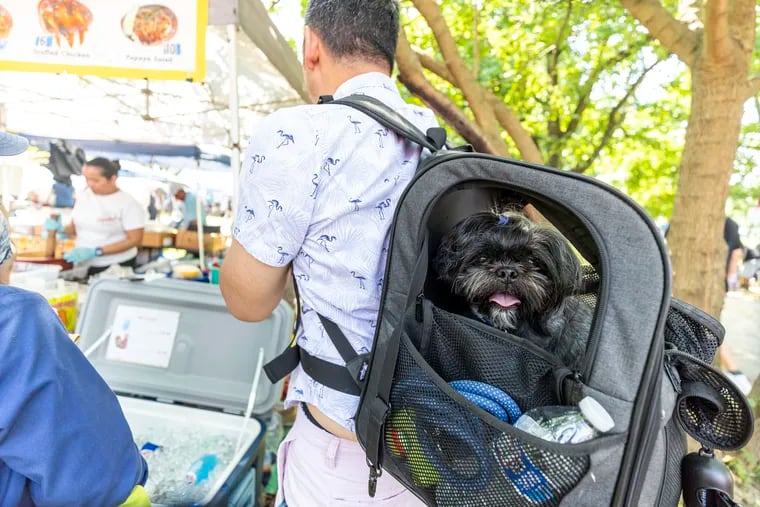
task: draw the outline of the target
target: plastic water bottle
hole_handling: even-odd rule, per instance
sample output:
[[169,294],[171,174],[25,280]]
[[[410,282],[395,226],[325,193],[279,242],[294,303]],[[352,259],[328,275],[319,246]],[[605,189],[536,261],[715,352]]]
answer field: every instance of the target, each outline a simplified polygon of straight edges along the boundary
[[267,493],[275,494],[278,488],[277,471],[277,454],[280,443],[283,438],[284,431],[282,417],[276,408],[272,413],[265,434],[265,453],[263,463],[263,480],[264,488]]
[[560,443],[581,443],[592,439],[601,434],[611,431],[614,427],[614,421],[609,414],[594,398],[587,396],[579,402],[578,407],[568,406],[547,406],[534,408],[524,413],[515,423],[515,427],[545,440]]
[[190,466],[185,477],[185,482],[188,484],[197,484],[207,479],[217,464],[218,459],[215,454],[204,454]]

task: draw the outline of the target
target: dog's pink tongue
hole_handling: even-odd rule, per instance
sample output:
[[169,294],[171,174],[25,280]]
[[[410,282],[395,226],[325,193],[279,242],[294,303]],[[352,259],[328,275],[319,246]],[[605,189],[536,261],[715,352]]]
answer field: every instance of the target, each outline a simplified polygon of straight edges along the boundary
[[493,302],[505,308],[507,308],[520,305],[521,301],[517,298],[511,295],[504,293],[496,293],[491,296],[489,300],[491,302]]

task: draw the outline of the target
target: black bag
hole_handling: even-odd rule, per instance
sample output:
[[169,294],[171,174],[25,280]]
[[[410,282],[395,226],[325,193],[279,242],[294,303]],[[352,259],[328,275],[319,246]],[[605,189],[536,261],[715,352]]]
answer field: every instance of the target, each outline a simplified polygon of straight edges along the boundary
[[[723,326],[703,312],[670,297],[671,274],[666,249],[657,228],[643,210],[621,192],[592,178],[543,166],[462,150],[445,150],[440,128],[424,134],[372,97],[356,96],[330,102],[353,107],[431,151],[402,195],[395,213],[373,348],[369,356],[356,354],[338,327],[323,317],[324,326],[347,365],[322,364],[293,346],[266,368],[273,380],[290,372],[300,359],[306,372],[322,384],[361,396],[355,427],[369,466],[369,494],[373,496],[377,478],[384,471],[395,477],[427,504],[444,506],[677,505],[682,489],[681,464],[686,451],[685,431],[700,441],[707,455],[712,449],[739,449],[752,434],[752,413],[744,396],[724,376],[709,366],[723,337]],[[533,343],[448,310],[429,271],[429,261],[442,235],[464,217],[506,202],[532,205],[568,239],[588,263],[583,300],[595,310],[593,324],[582,366],[574,371]],[[539,439],[500,420],[467,400],[448,383],[464,379],[481,381],[506,391],[523,411],[546,405],[576,405],[585,395],[595,398],[615,420],[612,432],[581,444],[559,444]],[[688,486],[696,491],[726,488],[694,480]]]

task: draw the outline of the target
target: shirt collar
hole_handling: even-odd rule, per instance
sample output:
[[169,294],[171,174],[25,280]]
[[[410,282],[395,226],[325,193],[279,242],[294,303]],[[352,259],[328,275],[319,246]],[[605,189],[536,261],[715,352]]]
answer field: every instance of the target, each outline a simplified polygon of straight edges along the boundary
[[336,90],[333,95],[335,99],[354,94],[361,94],[374,95],[368,91],[379,88],[389,91],[398,96],[400,95],[396,86],[389,76],[379,72],[371,72],[358,75],[342,83]]

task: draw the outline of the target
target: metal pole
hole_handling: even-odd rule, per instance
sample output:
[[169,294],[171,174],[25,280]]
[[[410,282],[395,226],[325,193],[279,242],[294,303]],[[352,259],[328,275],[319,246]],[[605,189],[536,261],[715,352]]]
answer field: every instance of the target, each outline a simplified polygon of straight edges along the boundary
[[231,156],[232,184],[232,214],[233,220],[236,215],[238,204],[240,180],[240,128],[239,109],[238,82],[237,39],[237,32],[238,28],[236,24],[231,24],[227,26],[229,42],[229,50],[228,54],[229,62],[230,83],[229,108],[231,121],[230,134]]
[[[206,269],[205,258],[204,223],[203,216],[203,205],[200,194],[201,188],[199,178],[197,178],[195,183],[195,207],[197,228],[199,259],[200,268],[203,272]],[[197,170],[200,170],[200,160],[196,160],[196,166]]]

